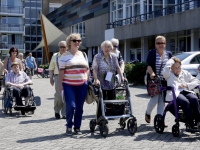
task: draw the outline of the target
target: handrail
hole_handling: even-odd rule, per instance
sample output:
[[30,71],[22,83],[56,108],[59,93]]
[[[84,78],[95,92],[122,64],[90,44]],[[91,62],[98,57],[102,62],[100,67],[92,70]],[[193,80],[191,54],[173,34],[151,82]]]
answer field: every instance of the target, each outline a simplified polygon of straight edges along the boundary
[[12,6],[6,5],[8,6],[0,6],[0,12],[3,13],[16,13],[23,14],[24,12],[23,11],[23,7],[21,6]]
[[22,24],[0,24],[0,31],[24,31],[24,25]]
[[111,29],[116,27],[121,26],[132,24],[136,24],[143,21],[149,20],[155,18],[172,14],[185,11],[188,10],[194,9],[195,8],[200,7],[200,1],[198,0],[191,0],[193,1],[188,1],[183,3],[172,6],[167,7],[159,10],[154,11],[139,15],[131,17],[117,21],[107,24],[107,29]]

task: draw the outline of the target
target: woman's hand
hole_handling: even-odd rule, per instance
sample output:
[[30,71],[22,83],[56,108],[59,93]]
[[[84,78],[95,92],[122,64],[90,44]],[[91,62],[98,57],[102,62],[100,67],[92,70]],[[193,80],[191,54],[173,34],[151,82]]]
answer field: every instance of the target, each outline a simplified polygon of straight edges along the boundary
[[96,86],[101,84],[100,83],[100,82],[97,78],[96,80],[95,78],[94,83]]
[[151,75],[150,73],[150,78],[153,79],[154,79],[156,75],[155,75],[154,71]]
[[62,94],[62,90],[63,90],[62,86],[60,86],[58,87],[58,91],[61,95]]
[[8,72],[8,70],[4,69],[4,73],[7,74]]
[[179,88],[181,89],[188,88],[187,84],[183,84],[179,85]]

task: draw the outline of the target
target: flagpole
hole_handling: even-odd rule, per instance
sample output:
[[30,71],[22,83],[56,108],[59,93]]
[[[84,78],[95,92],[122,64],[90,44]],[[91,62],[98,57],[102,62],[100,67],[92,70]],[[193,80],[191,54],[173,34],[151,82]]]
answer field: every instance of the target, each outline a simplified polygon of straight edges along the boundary
[[[41,25],[42,29],[42,36],[44,40],[44,43],[45,51],[48,63],[50,63],[50,54],[48,45],[47,40],[46,33],[43,20],[43,14],[40,14]],[[44,58],[44,52],[43,54],[43,60]]]

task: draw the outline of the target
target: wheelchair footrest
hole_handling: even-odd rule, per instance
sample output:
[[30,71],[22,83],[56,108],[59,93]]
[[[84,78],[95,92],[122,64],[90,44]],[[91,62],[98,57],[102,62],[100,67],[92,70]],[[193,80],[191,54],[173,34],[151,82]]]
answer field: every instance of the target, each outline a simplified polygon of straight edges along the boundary
[[14,110],[19,111],[23,110],[26,111],[32,111],[36,109],[36,106],[14,106],[14,108],[13,106]]

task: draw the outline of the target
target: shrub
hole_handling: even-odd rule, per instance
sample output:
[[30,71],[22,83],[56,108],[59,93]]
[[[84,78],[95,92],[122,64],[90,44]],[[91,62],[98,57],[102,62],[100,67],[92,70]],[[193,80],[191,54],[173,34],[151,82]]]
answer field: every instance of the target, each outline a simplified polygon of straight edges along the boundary
[[129,83],[133,83],[135,85],[140,84],[144,84],[144,77],[146,73],[146,63],[144,62],[140,63],[132,64],[126,64],[125,67],[125,71],[127,79],[128,79]]
[[41,68],[48,69],[49,68],[49,64],[41,64],[39,67]]

